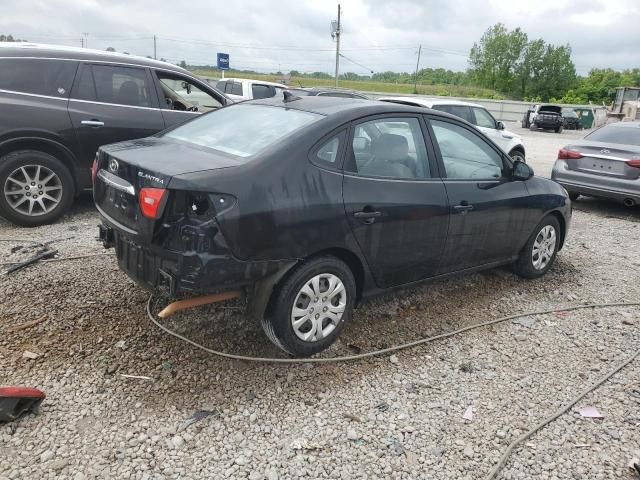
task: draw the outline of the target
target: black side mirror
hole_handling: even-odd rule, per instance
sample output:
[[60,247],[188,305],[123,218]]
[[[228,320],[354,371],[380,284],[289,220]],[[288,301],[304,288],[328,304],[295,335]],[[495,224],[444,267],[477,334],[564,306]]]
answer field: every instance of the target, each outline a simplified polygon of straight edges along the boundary
[[513,180],[525,181],[533,177],[534,173],[532,168],[527,164],[519,160],[515,160],[513,164],[512,177]]
[[496,128],[499,130],[504,130],[505,128],[505,126],[503,122],[501,121],[497,121],[496,124]]

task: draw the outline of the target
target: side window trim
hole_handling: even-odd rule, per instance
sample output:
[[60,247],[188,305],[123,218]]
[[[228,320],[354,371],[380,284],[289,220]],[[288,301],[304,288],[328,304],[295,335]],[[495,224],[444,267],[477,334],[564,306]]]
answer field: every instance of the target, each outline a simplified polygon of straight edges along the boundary
[[431,120],[435,120],[452,124],[465,129],[478,137],[495,152],[499,155],[502,161],[504,169],[512,168],[512,163],[503,152],[499,150],[485,138],[485,136],[475,129],[470,128],[466,125],[453,119],[438,116],[431,114],[424,114],[423,116],[431,139],[436,156],[438,167],[441,173],[441,179],[445,181],[483,183],[498,183],[504,181],[504,178],[478,179],[450,179],[447,177],[442,155],[431,124]]
[[[389,112],[382,114],[377,114],[359,118],[350,122],[347,139],[343,153],[343,159],[341,167],[344,175],[377,180],[388,180],[398,182],[426,182],[441,181],[440,177],[436,176],[437,170],[434,172],[432,161],[429,157],[434,151],[430,148],[431,139],[425,135],[425,122],[421,114],[417,113],[395,112]],[[350,154],[348,147],[353,141],[356,127],[361,124],[373,121],[386,119],[387,118],[412,118],[418,121],[423,139],[425,149],[427,156],[427,162],[425,165],[429,170],[431,178],[405,178],[363,175],[353,171],[345,170],[345,165]],[[436,165],[439,169],[439,165]]]

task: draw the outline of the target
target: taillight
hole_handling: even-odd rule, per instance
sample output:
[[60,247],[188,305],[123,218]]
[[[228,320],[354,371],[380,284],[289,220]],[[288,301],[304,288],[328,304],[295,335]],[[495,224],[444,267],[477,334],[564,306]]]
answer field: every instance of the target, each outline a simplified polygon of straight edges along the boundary
[[583,156],[580,152],[572,150],[566,149],[560,149],[558,153],[558,159],[565,159],[563,160],[572,159],[578,159],[583,158]]
[[159,210],[167,191],[166,189],[148,187],[140,189],[139,198],[139,204],[142,214],[146,217],[152,219],[157,219],[159,216]]
[[91,174],[92,184],[95,184],[95,179],[97,174],[98,168],[98,155],[96,152],[91,169]]
[[639,168],[640,168],[640,159],[632,159],[626,161],[626,164],[632,167]]

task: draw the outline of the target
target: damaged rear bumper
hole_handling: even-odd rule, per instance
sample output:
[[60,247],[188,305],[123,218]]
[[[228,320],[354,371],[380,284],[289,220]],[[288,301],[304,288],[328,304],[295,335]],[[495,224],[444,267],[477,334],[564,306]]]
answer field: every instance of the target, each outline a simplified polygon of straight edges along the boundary
[[[103,224],[99,226],[99,236],[106,248],[115,247],[119,267],[132,279],[147,290],[158,292],[173,298],[188,294],[206,294],[246,287],[274,274],[290,265],[292,261],[242,261],[235,258],[224,246],[224,240],[217,242],[213,238],[206,242],[207,248],[203,249],[201,243],[185,240],[185,244],[195,247],[184,251],[176,251],[153,245],[140,245],[138,240],[116,229],[103,216]],[[219,230],[213,229],[220,235]]]

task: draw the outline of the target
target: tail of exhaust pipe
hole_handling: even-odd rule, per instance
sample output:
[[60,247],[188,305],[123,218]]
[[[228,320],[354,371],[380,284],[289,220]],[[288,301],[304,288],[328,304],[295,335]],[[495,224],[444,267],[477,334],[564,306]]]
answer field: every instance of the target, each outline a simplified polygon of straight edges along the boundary
[[632,198],[625,198],[623,201],[624,205],[628,207],[633,207],[636,205],[636,201]]

